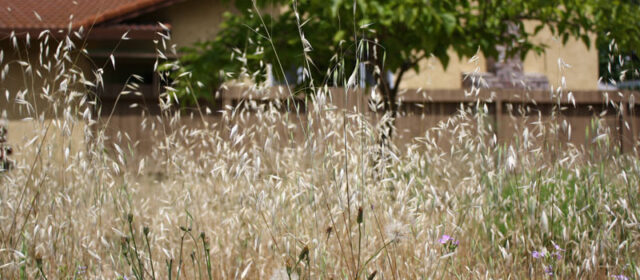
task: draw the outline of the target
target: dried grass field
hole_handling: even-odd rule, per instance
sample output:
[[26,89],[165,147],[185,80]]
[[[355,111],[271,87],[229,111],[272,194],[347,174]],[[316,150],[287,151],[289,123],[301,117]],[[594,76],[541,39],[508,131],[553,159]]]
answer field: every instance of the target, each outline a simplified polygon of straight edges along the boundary
[[[554,141],[565,128],[556,117],[522,129],[507,143],[496,142],[483,101],[461,108],[455,116],[426,132],[403,148],[381,140],[380,124],[387,120],[373,121],[362,112],[336,109],[327,94],[332,88],[319,86],[306,100],[304,112],[270,102],[244,102],[223,108],[218,122],[207,121],[207,110],[181,115],[169,83],[158,101],[162,113],[147,116],[140,127],[155,139],[147,154],[124,134],[109,134],[111,113],[99,113],[94,93],[101,83],[100,72],[85,73],[75,63],[78,50],[71,40],[51,41],[51,49],[40,49],[37,59],[0,62],[24,73],[25,90],[3,94],[0,108],[21,111],[23,122],[34,126],[34,136],[24,141],[5,143],[14,149],[13,168],[0,174],[0,279],[460,279],[632,279],[640,277],[640,207],[637,203],[640,190],[640,159],[635,152],[623,153],[610,139],[611,132],[595,117],[590,132],[593,145],[582,147]],[[132,76],[123,94],[135,94],[138,77]],[[31,42],[35,46],[48,38],[46,34]],[[260,88],[249,86],[246,91],[260,92]],[[550,94],[566,94],[560,87]],[[15,48],[22,49],[24,42],[16,42]],[[294,138],[289,129],[299,131]],[[199,126],[183,125],[188,121]]]

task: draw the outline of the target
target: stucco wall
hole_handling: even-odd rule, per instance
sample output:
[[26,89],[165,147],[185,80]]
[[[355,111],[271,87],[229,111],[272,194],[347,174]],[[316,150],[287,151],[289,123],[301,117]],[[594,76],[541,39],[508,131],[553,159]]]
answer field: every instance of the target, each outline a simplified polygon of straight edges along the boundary
[[[562,76],[566,78],[566,88],[574,90],[596,90],[598,77],[598,52],[595,46],[595,36],[591,36],[591,48],[587,48],[582,41],[571,39],[563,46],[561,38],[554,37],[548,29],[544,29],[532,39],[538,43],[545,43],[548,47],[545,52],[540,55],[529,53],[523,62],[524,73],[535,73],[544,74],[548,79],[551,85],[555,87],[560,86]],[[469,58],[458,59],[453,51],[448,51],[451,58],[448,68],[445,70],[437,59],[433,58],[426,59],[420,62],[420,71],[417,75],[413,70],[406,74],[401,86],[403,88],[446,89],[461,89],[461,73],[478,71],[486,72],[486,60],[481,53],[476,62],[469,62]],[[558,63],[559,59],[572,67],[561,70]],[[532,29],[536,26],[532,23],[527,23],[526,28]]]
[[467,72],[486,72],[486,58],[481,54],[477,54],[477,60],[471,61],[469,57],[460,59],[456,53],[452,50],[448,52],[450,59],[449,66],[445,69],[438,59],[434,57],[428,58],[419,62],[420,69],[419,74],[412,70],[406,73],[400,85],[400,88],[413,89],[461,89],[461,74]]
[[214,38],[219,28],[220,23],[223,21],[223,13],[227,11],[233,11],[233,3],[219,0],[191,0],[182,2],[160,10],[148,16],[165,20],[171,24],[172,28],[172,41],[180,47],[188,46],[196,42]]
[[[73,155],[85,148],[84,133],[85,125],[81,122],[77,123],[69,128],[66,132],[55,126],[55,122],[62,123],[59,119],[49,119],[42,123],[32,120],[8,120],[8,140],[7,144],[13,148],[14,152],[10,159],[22,164],[31,164],[42,141],[42,157],[49,158],[55,159],[51,162],[64,162],[65,149],[69,149],[69,154]],[[46,130],[46,136],[42,133]],[[26,146],[27,142],[31,145]],[[48,130],[45,127],[50,126]]]
[[[70,102],[65,103],[72,91],[83,91],[82,87],[74,86],[69,69],[73,67],[69,63],[65,64],[66,71],[56,79],[56,74],[47,72],[39,62],[38,56],[40,52],[38,45],[32,40],[30,49],[25,48],[24,38],[19,41],[19,52],[6,40],[0,41],[0,48],[4,53],[4,58],[0,66],[2,70],[8,63],[9,67],[5,79],[0,82],[0,116],[6,118],[8,131],[8,144],[15,149],[11,159],[23,163],[32,161],[35,149],[44,135],[44,130],[48,127],[42,153],[63,160],[64,147],[70,147],[72,153],[75,149],[83,149],[85,124],[76,113],[70,111],[69,118],[73,124],[62,121],[66,107],[76,107],[80,98],[79,97]],[[81,70],[90,81],[93,77],[92,71],[87,71],[89,63],[83,56],[71,55],[77,68]],[[27,149],[23,148],[27,142],[39,135],[40,137]],[[56,44],[50,39],[50,48],[53,48],[48,58],[52,59]],[[15,99],[19,91],[24,97],[24,102]],[[25,62],[30,65],[32,72],[27,71],[28,67],[19,63],[18,61]],[[68,89],[64,91],[59,90],[66,83]],[[45,97],[44,88],[49,88],[49,94]],[[43,77],[36,75],[37,70]]]
[[[171,24],[172,43],[176,43],[178,47],[185,47],[197,42],[213,39],[217,33],[220,25],[224,19],[223,15],[225,12],[238,13],[233,1],[213,0],[189,0],[159,10],[141,17],[144,20],[155,22],[156,21],[163,21]],[[272,8],[268,8],[263,12],[270,13],[278,12],[278,9]]]
[[[591,41],[591,48],[588,48],[582,41],[571,38],[568,40],[566,45],[562,45],[562,39],[552,35],[549,29],[545,28],[534,38],[534,42],[548,44],[548,49],[542,54],[529,53],[523,63],[525,72],[537,73],[541,73],[546,75],[551,85],[557,87],[561,85],[561,78],[564,76],[566,80],[566,88],[576,90],[596,90],[599,76],[598,69],[598,51],[596,47],[596,39],[595,35],[590,37]],[[559,58],[571,68],[560,67],[558,62]],[[531,30],[535,27],[534,23],[526,23],[526,28]]]

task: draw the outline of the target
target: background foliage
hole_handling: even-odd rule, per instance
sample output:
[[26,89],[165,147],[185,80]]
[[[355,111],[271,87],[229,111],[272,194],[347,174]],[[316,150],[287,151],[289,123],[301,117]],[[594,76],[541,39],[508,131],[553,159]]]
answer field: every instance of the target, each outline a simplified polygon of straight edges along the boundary
[[[532,41],[532,37],[546,26],[565,43],[572,37],[579,38],[591,48],[589,34],[597,34],[601,45],[605,45],[613,37],[623,52],[635,52],[640,44],[640,6],[634,1],[571,0],[555,1],[529,0],[507,1],[396,0],[352,1],[343,0],[325,1],[235,1],[240,14],[225,14],[225,22],[215,40],[200,43],[184,50],[180,66],[175,66],[177,76],[188,72],[203,84],[196,88],[189,84],[180,84],[181,93],[188,93],[190,87],[198,98],[209,98],[225,80],[236,77],[243,69],[264,81],[264,71],[267,63],[273,64],[277,80],[284,81],[282,74],[303,67],[302,87],[313,87],[312,81],[324,81],[331,85],[345,86],[356,63],[367,63],[383,95],[386,109],[395,110],[394,102],[397,88],[405,72],[410,69],[419,70],[416,63],[424,57],[434,55],[446,68],[452,51],[457,55],[471,57],[479,50],[486,56],[497,56],[496,46],[507,46],[509,56],[517,54],[523,56],[530,51],[543,52],[546,46]],[[286,6],[279,14],[266,14],[261,11],[268,6]],[[537,26],[532,30],[526,30],[524,20],[534,21]],[[395,81],[387,81],[386,75],[379,75],[388,71],[395,73]]]

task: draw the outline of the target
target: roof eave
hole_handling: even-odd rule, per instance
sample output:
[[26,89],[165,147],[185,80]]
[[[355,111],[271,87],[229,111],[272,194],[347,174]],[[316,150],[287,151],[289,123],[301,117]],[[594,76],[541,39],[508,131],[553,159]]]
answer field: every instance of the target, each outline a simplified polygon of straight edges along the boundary
[[[96,26],[89,28],[84,28],[84,35],[81,39],[94,40],[118,40],[123,39],[125,32],[127,37],[130,40],[149,40],[160,39],[162,34],[166,33],[168,31],[158,25],[154,26],[145,26],[145,28],[137,28],[136,26],[122,25],[108,25],[104,26]],[[28,33],[29,36],[34,38],[39,36],[43,31],[48,30],[50,34],[57,38],[62,38],[79,30],[79,28],[72,29],[70,33],[68,28],[47,29],[41,28],[20,28],[16,29],[0,28],[0,39],[7,38],[13,34],[18,37],[25,37]],[[170,28],[170,24],[163,24],[168,28]]]
[[126,20],[134,18],[144,14],[152,12],[157,10],[161,8],[167,7],[187,0],[164,0],[144,6],[133,5],[129,7],[125,7],[123,11],[114,11],[110,13],[107,13],[87,19],[74,25],[77,27],[82,26],[89,27],[87,26],[106,25],[120,23]]

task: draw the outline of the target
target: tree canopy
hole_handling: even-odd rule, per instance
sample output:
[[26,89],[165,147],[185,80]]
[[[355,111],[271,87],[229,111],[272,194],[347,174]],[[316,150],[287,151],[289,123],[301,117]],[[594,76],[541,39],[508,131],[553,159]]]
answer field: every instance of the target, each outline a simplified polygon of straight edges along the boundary
[[640,1],[636,0],[629,1],[610,1],[610,5],[602,5],[601,9],[596,13],[599,19],[597,31],[598,37],[597,42],[599,53],[600,74],[606,83],[613,81],[619,82],[624,79],[640,79],[640,36],[638,36],[638,31],[640,24],[638,18],[640,11]]
[[[507,54],[524,56],[529,52],[543,52],[547,46],[531,39],[545,27],[565,43],[571,38],[578,38],[591,48],[591,35],[607,36],[615,39],[622,50],[635,51],[640,47],[640,6],[634,1],[606,0],[522,0],[500,1],[438,0],[339,0],[325,1],[309,0],[275,1],[238,0],[234,2],[240,13],[225,13],[225,19],[216,38],[185,49],[175,75],[190,75],[202,84],[195,86],[186,79],[179,84],[181,94],[195,94],[196,98],[210,97],[223,81],[232,78],[243,69],[260,81],[266,79],[263,74],[267,64],[273,65],[275,74],[283,81],[282,73],[303,67],[303,80],[298,88],[307,88],[323,84],[342,86],[346,85],[357,64],[364,63],[369,67],[384,99],[384,109],[393,112],[397,109],[395,103],[398,86],[405,72],[411,69],[418,70],[418,62],[427,56],[434,56],[446,67],[450,59],[450,51],[461,57],[471,57],[479,51],[489,58],[498,55],[497,46],[506,46]],[[265,13],[262,9],[269,5],[283,8],[276,14]],[[387,70],[395,74],[394,81],[388,80]],[[535,28],[525,28],[525,21],[533,22]]]

